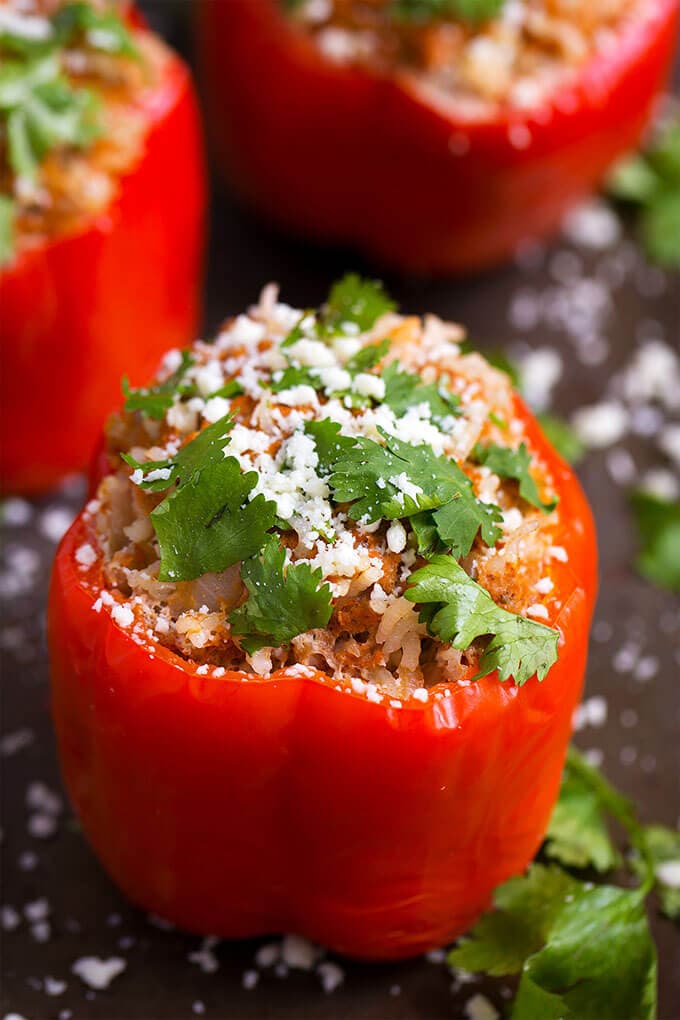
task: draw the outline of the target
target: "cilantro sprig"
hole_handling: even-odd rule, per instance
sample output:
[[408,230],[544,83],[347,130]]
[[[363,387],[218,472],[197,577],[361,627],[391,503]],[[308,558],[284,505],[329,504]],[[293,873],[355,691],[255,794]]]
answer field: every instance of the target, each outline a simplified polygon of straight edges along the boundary
[[233,634],[239,636],[241,645],[251,654],[264,646],[278,647],[289,642],[297,635],[313,629],[326,627],[332,612],[332,594],[329,584],[321,583],[322,573],[320,567],[314,570],[307,564],[286,563],[286,552],[275,537],[270,536],[259,556],[244,560],[241,567],[241,576],[249,595],[245,603],[231,612],[229,620]]
[[400,20],[422,23],[437,19],[456,19],[472,22],[479,22],[495,17],[501,9],[505,0],[393,0],[391,7],[392,16]]
[[161,552],[159,580],[173,582],[191,580],[209,572],[218,572],[258,552],[263,546],[276,517],[276,504],[260,494],[251,499],[250,494],[259,480],[256,471],[243,472],[237,459],[225,453],[234,419],[227,416],[203,430],[173,456],[160,461],[140,462],[128,454],[121,455],[127,464],[144,475],[139,484],[146,490],[156,492],[173,489],[150,514]]
[[[30,181],[36,180],[40,164],[50,151],[62,145],[85,150],[100,136],[103,129],[98,98],[91,89],[72,84],[62,69],[61,50],[78,42],[92,49],[130,58],[138,56],[131,34],[114,11],[98,11],[85,1],[63,5],[50,18],[46,37],[33,38],[5,29],[0,33],[0,128],[5,136],[8,164],[16,177]],[[12,224],[14,210],[5,197],[0,218],[0,265],[9,261],[14,251]]]
[[500,536],[500,509],[476,499],[471,481],[455,462],[435,454],[430,446],[407,443],[379,428],[384,444],[364,437],[349,438],[341,436],[339,425],[328,420],[308,425],[307,430],[315,439],[321,472],[327,476],[336,502],[350,503],[349,518],[367,522],[411,518],[422,549],[427,537],[428,546],[437,540],[459,557],[468,554],[479,531],[487,545],[494,545]]
[[[584,881],[554,864],[533,863],[525,875],[511,879],[495,890],[493,911],[484,914],[472,930],[449,955],[450,965],[495,976],[521,974],[510,1018],[518,1020],[656,1020],[656,955],[645,911],[645,897],[655,888],[662,909],[672,920],[680,917],[680,891],[664,881],[664,865],[680,863],[680,833],[662,826],[640,824],[632,803],[614,788],[575,748],[569,750],[559,798],[553,814],[544,851],[566,867],[610,871],[627,859],[640,879],[639,887],[631,889]],[[622,827],[633,849],[633,857],[622,858],[614,846],[607,826],[612,820]]]
[[408,600],[421,606],[420,619],[427,624],[429,632],[463,652],[478,638],[489,638],[480,658],[476,680],[497,670],[501,682],[513,677],[516,686],[521,686],[535,674],[542,681],[557,659],[558,631],[539,623],[512,613],[497,605],[486,590],[469,576],[453,556],[435,555],[429,563],[412,574],[405,595]]
[[163,381],[153,386],[146,388],[131,389],[127,377],[122,379],[122,388],[125,398],[124,409],[128,412],[140,411],[146,416],[155,420],[162,420],[166,412],[172,405],[176,396],[185,396],[195,392],[195,387],[184,379],[188,370],[194,363],[195,359],[191,352],[184,349],[181,353],[181,362],[177,369]]
[[491,444],[487,445],[477,444],[473,451],[473,458],[479,463],[487,467],[501,478],[516,480],[519,484],[519,494],[527,502],[546,513],[552,512],[557,504],[557,500],[545,502],[541,499],[535,482],[530,472],[532,460],[525,443],[521,443],[517,449]]
[[72,87],[63,74],[56,54],[51,53],[29,61],[7,60],[0,69],[0,115],[5,126],[9,163],[16,176],[31,180],[35,179],[40,163],[48,151],[61,144],[85,149],[101,132],[96,97],[89,89]]
[[641,549],[636,561],[636,568],[641,575],[656,584],[675,592],[680,592],[680,502],[662,498],[639,488],[630,495],[631,506],[639,534]]
[[609,193],[614,198],[637,209],[640,237],[649,257],[660,264],[669,267],[680,267],[680,118],[675,118],[666,125],[645,150],[618,165],[610,177],[608,184]]
[[[634,804],[613,787],[599,771],[574,748],[570,747],[563,775],[559,799],[553,811],[546,836],[544,854],[565,866],[579,869],[592,868],[602,873],[612,870],[626,861],[647,885],[656,889],[663,912],[672,919],[680,919],[680,889],[665,882],[663,865],[669,862],[680,863],[680,832],[660,825],[644,825],[638,821]],[[610,826],[613,821],[624,831],[634,854],[626,859],[621,857],[611,836]]]
[[495,975],[521,974],[517,994],[509,1016],[515,1020],[656,1020],[656,953],[647,922],[644,889],[626,890],[607,885],[597,886],[577,880],[559,868],[533,864],[525,876],[511,879],[495,891],[494,912],[483,916],[468,938],[450,953],[449,962],[454,966]]
[[349,273],[332,285],[327,302],[323,307],[320,317],[320,329],[326,336],[344,332],[347,324],[355,327],[360,332],[365,332],[371,329],[380,316],[396,309],[396,304],[386,295],[381,282],[364,279],[355,273]]
[[433,383],[424,384],[419,376],[402,368],[395,362],[391,362],[382,373],[382,378],[385,384],[385,392],[384,403],[388,405],[397,417],[401,416],[411,407],[425,403],[429,406],[431,418],[435,423],[440,424],[446,419],[458,415],[460,408],[460,400],[455,394],[447,392],[444,386]]

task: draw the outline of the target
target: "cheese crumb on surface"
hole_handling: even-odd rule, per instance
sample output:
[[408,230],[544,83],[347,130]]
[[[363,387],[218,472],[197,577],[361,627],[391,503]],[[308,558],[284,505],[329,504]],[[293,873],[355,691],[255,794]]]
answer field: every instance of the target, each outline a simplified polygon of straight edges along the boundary
[[94,956],[79,958],[72,966],[71,971],[91,988],[97,990],[103,990],[109,987],[112,981],[126,969],[127,961],[119,957],[104,959]]

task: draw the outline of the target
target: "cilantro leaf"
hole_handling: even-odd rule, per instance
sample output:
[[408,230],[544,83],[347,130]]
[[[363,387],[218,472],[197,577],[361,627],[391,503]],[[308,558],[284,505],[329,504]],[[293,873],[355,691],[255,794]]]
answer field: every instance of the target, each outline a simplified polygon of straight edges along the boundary
[[362,279],[357,273],[349,273],[333,285],[323,311],[321,324],[327,336],[342,330],[345,324],[352,324],[362,332],[370,330],[380,316],[396,308],[395,303],[386,295],[381,282]]
[[631,495],[630,500],[641,542],[641,551],[636,562],[637,571],[653,583],[680,593],[680,502],[672,500],[666,500],[643,490],[636,490]]
[[656,1016],[656,953],[649,929],[644,906],[644,894],[638,890],[630,891],[608,886],[593,886],[579,883],[559,912],[548,933],[545,946],[526,961],[511,1016],[513,1020],[534,1020],[536,1013],[533,1005],[541,991],[554,1004],[555,1016],[571,1020],[653,1020]]
[[573,748],[569,749],[558,800],[553,810],[546,836],[545,852],[548,857],[557,860],[565,866],[581,868],[592,867],[602,873],[619,865],[620,857],[608,833],[607,814],[614,816],[631,831],[636,825],[632,804],[620,794]]
[[307,564],[285,564],[286,552],[275,537],[270,535],[260,556],[243,561],[240,574],[249,593],[248,601],[230,613],[229,620],[233,633],[239,636],[243,646],[250,654],[264,646],[277,647],[288,643],[298,634],[327,625],[332,612],[332,593],[328,583],[320,584],[322,573],[320,568],[314,570]]
[[385,441],[383,445],[365,437],[356,437],[352,448],[341,454],[330,477],[330,484],[337,502],[353,502],[349,515],[354,520],[364,519],[370,523],[382,519],[405,517],[422,510],[440,506],[451,500],[455,492],[470,481],[455,463],[435,454],[429,446],[402,442],[383,430],[378,429]]
[[82,34],[85,38],[86,44],[96,50],[118,55],[137,58],[139,54],[133,42],[131,34],[121,19],[111,10],[98,10],[89,3],[81,1],[66,4],[55,12],[51,20],[58,46],[70,45]]
[[515,389],[521,389],[520,371],[516,363],[511,360],[503,350],[490,350],[484,352],[484,356],[487,362],[499,371],[504,372],[509,378],[512,384]]
[[353,519],[379,520],[411,517],[421,551],[428,554],[443,545],[457,556],[467,555],[480,529],[484,540],[489,545],[494,545],[501,533],[498,526],[501,516],[499,508],[476,499],[471,481],[455,463],[435,454],[429,446],[404,443],[380,428],[385,445],[363,437],[350,438],[340,435],[340,425],[327,419],[306,425],[306,432],[315,439],[321,474],[328,476],[335,501],[353,503],[348,514]]
[[581,461],[586,451],[584,445],[573,428],[561,418],[553,414],[544,413],[537,415],[537,419],[547,439],[562,458],[572,465]]
[[499,507],[475,498],[471,481],[465,475],[468,485],[459,477],[460,487],[452,500],[433,512],[431,516],[439,537],[445,548],[449,549],[455,558],[461,558],[468,555],[478,533],[480,531],[483,541],[490,547],[494,546],[502,533],[498,523],[503,519]]
[[386,338],[374,344],[370,344],[361,348],[358,352],[347,361],[344,367],[353,376],[357,374],[367,372],[374,368],[387,353],[391,345],[391,338]]
[[309,368],[305,367],[298,367],[289,365],[285,369],[275,373],[267,385],[270,390],[274,393],[279,393],[296,386],[303,385],[309,386],[316,390],[321,388],[321,383],[319,378],[312,375]]
[[400,368],[397,363],[391,362],[382,373],[382,378],[385,384],[385,392],[384,403],[388,405],[397,417],[402,416],[409,407],[425,403],[429,405],[432,419],[436,423],[459,413],[459,399],[456,395],[446,392],[445,388],[434,383],[424,384],[417,375]]
[[243,394],[244,392],[242,385],[235,379],[232,379],[215,391],[209,394],[209,399],[215,397],[232,398]]
[[341,434],[341,425],[329,419],[324,419],[319,421],[308,421],[305,425],[305,433],[311,436],[314,440],[319,461],[318,467],[319,473],[323,476],[329,476],[339,458],[354,447],[355,440],[351,437],[347,437]]
[[517,449],[490,444],[485,446],[478,444],[474,448],[473,457],[480,463],[502,478],[512,479],[519,482],[519,492],[521,497],[535,507],[549,513],[553,511],[557,504],[556,500],[546,503],[541,500],[534,480],[530,472],[531,462],[531,457],[526,446],[523,442]]
[[650,258],[663,266],[680,268],[680,186],[676,191],[666,190],[660,191],[641,213],[640,230],[643,244]]
[[248,496],[257,483],[258,477],[255,471],[243,473],[236,458],[229,457],[191,474],[188,481],[178,487],[152,511],[150,517],[161,549],[160,581],[189,581],[209,572],[220,572],[237,562],[254,554],[260,549],[275,519],[276,505],[260,494],[248,502]]
[[176,395],[184,396],[193,391],[193,384],[183,383],[184,377],[188,369],[193,365],[195,360],[190,351],[184,349],[181,353],[181,362],[177,369],[166,379],[152,387],[135,389],[130,389],[127,377],[123,377],[122,384],[123,393],[126,398],[124,408],[127,412],[140,411],[146,416],[156,420],[161,420],[172,405]]
[[161,558],[159,580],[173,582],[191,580],[208,572],[218,572],[259,551],[276,517],[276,504],[260,495],[249,501],[249,495],[259,479],[255,471],[243,473],[236,458],[224,456],[234,419],[228,415],[202,431],[173,456],[161,461],[138,462],[129,454],[122,455],[124,461],[144,475],[140,486],[150,491],[163,491],[176,486],[151,513],[150,518],[159,543]]
[[644,911],[644,892],[580,882],[559,869],[534,864],[524,877],[512,879],[495,891],[495,911],[482,916],[469,937],[450,953],[449,962],[454,966],[496,974],[522,973],[517,996],[510,1016],[515,1020],[654,1020],[656,997],[656,955]]
[[497,15],[502,8],[504,0],[393,0],[391,8],[392,16],[401,20],[425,22],[436,19],[452,18],[474,22],[490,19]]
[[593,867],[601,873],[622,864],[608,831],[607,819],[615,820],[624,828],[635,855],[629,860],[647,888],[655,885],[663,911],[671,918],[680,917],[680,889],[665,880],[664,865],[670,862],[680,870],[680,832],[658,825],[643,825],[638,820],[632,802],[620,793],[572,746],[568,753],[558,801],[554,809],[546,836],[545,854],[566,866],[580,868]]
[[675,118],[665,126],[644,152],[618,164],[610,176],[608,183],[608,192],[613,198],[637,207],[639,214],[639,230],[641,239],[649,257],[663,266],[680,267],[680,119]]
[[409,601],[423,605],[420,618],[427,623],[430,632],[459,650],[466,650],[478,638],[490,636],[479,663],[478,679],[497,670],[499,680],[504,681],[512,676],[519,687],[536,674],[541,681],[557,659],[558,632],[544,625],[509,612],[496,605],[487,591],[468,576],[453,556],[437,555],[426,565],[412,574],[405,595]]
[[0,267],[10,262],[13,257],[14,251],[14,228],[13,224],[14,214],[14,204],[10,196],[0,195]]
[[27,61],[5,61],[0,68],[0,112],[5,120],[9,163],[16,176],[34,180],[40,162],[49,150],[59,145],[68,145],[80,148],[87,146],[102,132],[98,117],[98,101],[90,90],[82,88],[74,89],[62,74],[57,57],[52,53],[36,59]]
[[542,948],[567,896],[577,887],[577,880],[559,868],[533,865],[525,876],[511,878],[494,891],[494,911],[483,914],[469,935],[449,955],[449,964],[473,972],[483,972],[493,976],[501,976],[519,973],[526,959]]
[[[655,886],[662,911],[671,920],[680,921],[680,886],[677,879],[680,868],[680,832],[661,825],[648,825],[642,829],[642,846],[644,855],[654,868]],[[636,869],[644,879],[646,872],[646,861],[638,855]]]
[[229,441],[229,433],[233,427],[234,422],[230,415],[226,416],[199,432],[193,440],[178,449],[177,453],[163,460],[139,462],[128,453],[122,453],[122,459],[136,470],[140,470],[144,477],[140,483],[141,487],[149,491],[163,491],[176,482],[182,485],[190,481],[194,474],[222,461],[225,455],[225,447]]

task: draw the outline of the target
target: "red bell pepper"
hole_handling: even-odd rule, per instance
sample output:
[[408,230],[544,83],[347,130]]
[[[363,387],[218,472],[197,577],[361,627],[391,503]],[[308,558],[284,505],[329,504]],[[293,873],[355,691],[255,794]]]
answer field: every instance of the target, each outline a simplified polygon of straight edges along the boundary
[[574,76],[538,106],[524,110],[498,107],[485,118],[464,118],[445,94],[426,87],[405,71],[384,74],[328,61],[311,38],[287,19],[278,0],[220,0],[199,5],[199,47],[215,146],[235,185],[250,204],[276,224],[319,241],[352,243],[380,262],[400,270],[444,274],[476,270],[507,258],[521,241],[555,231],[568,207],[597,187],[613,160],[637,145],[671,61],[678,26],[678,0],[645,0],[650,16],[623,28],[615,45],[590,59]]
[[75,561],[76,549],[93,537],[86,513],[77,519],[58,551],[51,588],[48,626],[52,665],[53,710],[64,778],[85,832],[107,871],[134,902],[191,931],[238,938],[282,930],[296,932],[357,958],[406,958],[443,943],[464,931],[487,905],[494,887],[525,868],[541,841],[557,792],[575,705],[581,689],[596,582],[596,553],[592,518],[579,485],[518,401],[518,414],[529,422],[528,441],[552,474],[561,503],[556,541],[567,551],[568,562],[555,561],[555,603],[550,624],[560,630],[559,658],[542,684],[534,678],[520,688],[491,675],[468,686],[436,687],[425,704],[412,700],[399,710],[336,689],[328,675],[262,677],[231,672],[219,679],[198,675],[195,667],[163,647],[144,647],[114,622],[106,605],[94,612],[95,589],[103,586],[101,561],[85,569]]
[[141,157],[120,180],[117,195],[106,211],[87,221],[77,233],[58,236],[20,252],[0,273],[0,320],[3,343],[3,369],[0,375],[0,478],[4,491],[36,493],[56,483],[63,475],[86,466],[105,417],[119,403],[121,378],[126,371],[134,385],[151,376],[168,347],[185,346],[194,339],[198,325],[206,195],[199,114],[189,72],[179,58],[171,55],[157,85],[140,99],[149,124]]

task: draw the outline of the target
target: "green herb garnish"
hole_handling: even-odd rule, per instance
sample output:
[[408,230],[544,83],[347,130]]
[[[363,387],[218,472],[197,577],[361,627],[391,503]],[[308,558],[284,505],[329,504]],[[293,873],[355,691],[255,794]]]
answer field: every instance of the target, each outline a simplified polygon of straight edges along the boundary
[[0,113],[5,124],[9,164],[18,177],[32,180],[36,177],[39,164],[48,151],[61,144],[85,149],[101,132],[97,101],[91,90],[73,88],[62,73],[56,54],[49,54],[33,61],[5,61],[0,69]]
[[680,592],[680,501],[664,499],[644,490],[636,490],[631,495],[630,500],[641,542],[641,551],[636,561],[636,567],[639,573],[654,583],[675,592]]
[[425,403],[429,405],[431,417],[436,424],[440,424],[444,419],[458,415],[460,402],[456,395],[448,392],[441,384],[423,383],[419,376],[401,368],[395,361],[385,367],[381,376],[385,384],[385,392],[384,403],[388,405],[397,417],[403,416],[410,407]]
[[558,632],[537,622],[504,610],[494,602],[488,592],[470,577],[453,556],[435,555],[428,564],[411,575],[405,596],[409,601],[422,605],[420,620],[426,623],[431,634],[463,651],[479,638],[490,637],[480,659],[476,680],[497,670],[501,682],[513,677],[516,685],[521,686],[535,674],[541,681],[557,659]]
[[455,462],[434,453],[430,447],[403,442],[379,428],[384,445],[364,437],[355,438],[351,447],[345,447],[331,467],[329,481],[335,501],[350,504],[349,517],[370,523],[382,519],[390,520],[414,516],[432,510],[434,524],[442,541],[458,556],[467,555],[480,528],[486,544],[493,545],[501,534],[497,525],[501,518],[498,508],[477,500],[470,480]]
[[14,250],[14,208],[12,200],[4,195],[0,195],[0,267],[10,262],[13,256]]
[[531,462],[531,457],[526,446],[523,442],[517,449],[490,444],[488,445],[476,444],[472,455],[474,459],[502,478],[516,480],[519,484],[519,493],[521,497],[535,507],[549,513],[553,511],[557,504],[557,500],[546,502],[541,500],[534,480],[530,472]]
[[124,408],[128,412],[140,411],[146,416],[156,420],[162,420],[167,411],[173,404],[176,396],[180,397],[195,392],[195,387],[184,380],[187,371],[193,365],[195,360],[191,352],[184,349],[181,353],[181,362],[177,369],[165,380],[149,388],[130,389],[127,377],[123,377],[122,386],[123,393],[126,398]]
[[261,554],[242,563],[241,576],[250,596],[244,604],[231,612],[229,620],[233,632],[247,651],[252,653],[265,646],[278,646],[288,643],[298,634],[326,626],[332,613],[332,591],[327,583],[321,583],[322,573],[320,567],[314,570],[307,564],[286,563],[286,551],[274,536],[269,536]]
[[[509,1015],[514,1020],[656,1020],[656,956],[645,912],[645,896],[655,888],[663,911],[673,919],[680,913],[680,891],[664,881],[664,864],[680,865],[680,834],[663,826],[640,824],[632,804],[572,747],[569,751],[558,802],[554,808],[544,852],[567,867],[608,871],[627,861],[641,880],[641,886],[632,890],[582,881],[554,865],[533,864],[524,876],[512,879],[495,890],[493,911],[483,915],[470,934],[450,953],[449,962],[454,966],[495,976],[521,974],[517,995]],[[607,826],[612,820],[622,827],[634,852],[622,858],[612,842]]]
[[497,889],[494,896],[494,911],[483,916],[466,939],[448,955],[451,965],[494,975],[521,974],[517,994],[510,1013],[511,1020],[656,1020],[656,954],[645,912],[645,889],[626,890],[607,885],[598,886],[578,881],[559,868],[533,864],[525,876],[513,878]]
[[349,273],[332,286],[328,299],[322,310],[320,326],[325,335],[330,336],[345,332],[344,327],[349,324],[357,328],[358,332],[365,332],[371,329],[380,316],[396,308],[395,303],[386,295],[381,282],[362,279],[357,273]]
[[647,149],[618,165],[609,178],[608,187],[609,194],[616,199],[638,209],[640,237],[649,257],[660,264],[669,267],[680,267],[680,119],[675,119],[664,128],[652,142]]
[[[40,163],[51,150],[60,146],[86,149],[102,134],[99,99],[92,90],[71,84],[61,65],[60,51],[80,41],[89,48],[126,57],[138,57],[131,34],[114,11],[99,11],[83,1],[61,6],[49,19],[49,33],[43,38],[31,38],[5,29],[0,34],[0,130],[5,136],[9,166],[17,177],[31,182],[36,179]],[[14,248],[13,233],[8,226],[14,216],[12,206],[7,212],[7,198],[3,196],[3,210],[0,214],[0,266],[12,257]]]
[[158,539],[161,555],[159,579],[163,581],[190,581],[208,572],[219,572],[239,561],[253,555],[262,548],[276,515],[276,504],[259,495],[250,500],[250,493],[259,480],[256,471],[243,472],[237,459],[225,454],[234,420],[227,416],[201,432],[173,456],[161,461],[138,462],[130,454],[122,454],[124,461],[144,475],[139,485],[150,491],[174,490],[151,512],[150,518]]
[[570,424],[555,414],[540,413],[536,417],[546,437],[552,446],[564,460],[573,465],[578,463],[585,456],[586,448]]
[[479,22],[493,18],[499,13],[505,0],[393,0],[391,7],[392,16],[400,20],[416,22],[427,22],[437,19],[454,19],[473,22]]

